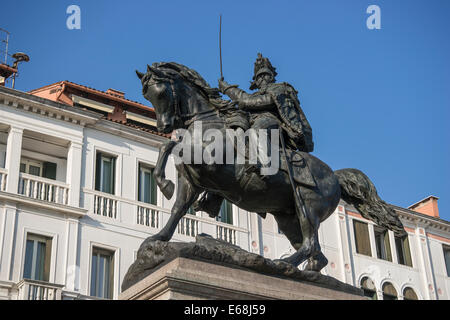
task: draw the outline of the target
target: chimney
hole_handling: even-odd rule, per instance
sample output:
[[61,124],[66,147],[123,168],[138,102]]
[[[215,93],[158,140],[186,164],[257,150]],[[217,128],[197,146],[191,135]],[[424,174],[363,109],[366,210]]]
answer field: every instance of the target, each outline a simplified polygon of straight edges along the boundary
[[118,90],[112,89],[111,88],[107,90],[106,93],[120,98],[124,98],[125,93]]
[[437,199],[438,201],[438,197],[432,196],[428,196],[428,197],[408,207],[408,209],[414,210],[415,211],[432,217],[439,218],[439,213]]
[[5,86],[6,82],[6,80],[14,74],[17,73],[17,69],[11,67],[5,64],[1,63],[0,64],[0,86]]

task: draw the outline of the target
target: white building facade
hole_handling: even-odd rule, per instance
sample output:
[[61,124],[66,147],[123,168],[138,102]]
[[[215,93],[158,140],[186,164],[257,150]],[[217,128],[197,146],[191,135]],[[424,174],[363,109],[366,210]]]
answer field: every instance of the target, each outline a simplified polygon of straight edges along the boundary
[[[74,106],[0,86],[0,299],[117,299],[124,276],[135,257],[142,241],[162,228],[168,219],[174,199],[168,200],[157,190],[151,177],[151,170],[156,163],[160,146],[167,138],[139,127],[139,122],[145,123],[141,116],[128,111],[123,111],[130,123],[115,120],[104,116],[116,107],[81,96],[71,95]],[[342,202],[333,214],[320,227],[320,239],[323,250],[330,262],[322,272],[354,286],[363,286],[367,295],[379,299],[450,299],[449,257],[450,245],[450,222],[408,209],[395,207],[408,233],[407,239],[396,239],[391,231],[379,230],[377,226],[361,217],[354,208]],[[280,233],[273,217],[269,215],[265,219],[230,205],[224,205],[221,222],[204,213],[188,214],[182,219],[172,241],[193,241],[197,234],[206,233],[237,245],[246,250],[273,259],[291,254],[293,250],[286,238]],[[169,162],[165,175],[176,183],[176,174],[173,162]]]

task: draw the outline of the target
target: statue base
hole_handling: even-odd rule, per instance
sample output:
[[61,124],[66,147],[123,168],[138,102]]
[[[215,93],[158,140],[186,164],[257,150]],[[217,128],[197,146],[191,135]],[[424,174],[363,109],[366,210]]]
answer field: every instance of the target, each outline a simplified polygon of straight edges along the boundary
[[184,243],[168,242],[145,240],[138,252],[137,259],[129,269],[123,281],[120,300],[195,300],[218,299],[222,300],[261,299],[318,300],[326,299],[343,300],[365,300],[361,289],[346,284],[334,278],[311,271],[302,271],[285,262],[273,261],[252,253],[248,252],[226,242],[214,239],[206,235],[198,235],[195,243]]

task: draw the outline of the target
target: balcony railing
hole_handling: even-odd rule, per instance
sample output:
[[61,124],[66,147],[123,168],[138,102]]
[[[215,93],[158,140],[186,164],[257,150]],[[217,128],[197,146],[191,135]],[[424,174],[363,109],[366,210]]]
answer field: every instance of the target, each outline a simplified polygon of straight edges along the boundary
[[62,285],[53,284],[46,282],[34,280],[24,279],[17,284],[18,292],[18,300],[61,300],[62,294]]
[[198,235],[199,225],[199,221],[197,217],[196,216],[187,214],[180,220],[177,227],[177,231],[179,234],[192,237],[196,237]]
[[67,205],[68,203],[68,195],[69,187],[67,184],[57,181],[36,176],[23,173],[20,173],[19,182],[18,193],[34,199],[57,203]]
[[141,203],[142,204],[137,205],[137,224],[148,226],[154,228],[159,228],[160,226],[160,221],[161,219],[160,214],[161,214],[157,207],[149,204],[145,204]]
[[7,170],[2,168],[0,168],[0,191],[6,191],[6,186],[7,174]]
[[119,218],[118,217],[118,201],[114,196],[99,192],[94,192],[94,204],[93,213],[99,215],[115,219]]
[[216,238],[219,239],[223,240],[232,244],[236,244],[237,243],[236,234],[237,230],[232,226],[218,225],[216,227]]
[[[83,192],[90,197],[92,197],[90,202],[92,206],[90,212],[95,214],[112,218],[119,222],[119,214],[124,204],[132,207],[124,212],[134,212],[135,216],[133,218],[136,225],[144,226],[156,229],[161,229],[171,214],[171,210],[142,202],[96,191],[84,187]],[[220,222],[210,218],[205,218],[187,213],[179,222],[175,233],[181,236],[191,237],[195,237],[201,232],[209,233],[214,237],[228,242],[233,244],[237,244],[238,233],[248,234],[248,230],[240,227]]]

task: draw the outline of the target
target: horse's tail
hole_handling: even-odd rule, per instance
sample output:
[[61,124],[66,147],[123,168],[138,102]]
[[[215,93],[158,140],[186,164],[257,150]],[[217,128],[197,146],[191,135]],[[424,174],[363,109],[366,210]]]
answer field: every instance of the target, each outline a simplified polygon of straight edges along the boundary
[[375,186],[365,174],[359,170],[355,169],[342,169],[334,172],[338,179],[341,189],[341,197],[348,203],[354,205],[364,218],[372,220],[378,225],[392,230],[399,235],[406,235],[403,225],[398,216],[392,208],[378,196]]

